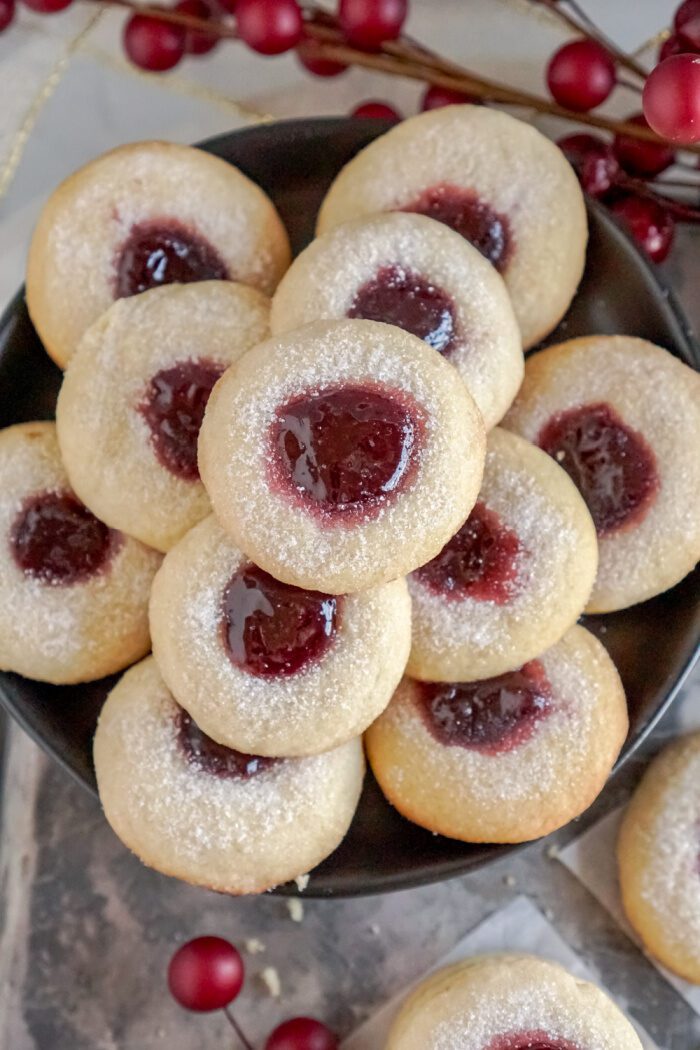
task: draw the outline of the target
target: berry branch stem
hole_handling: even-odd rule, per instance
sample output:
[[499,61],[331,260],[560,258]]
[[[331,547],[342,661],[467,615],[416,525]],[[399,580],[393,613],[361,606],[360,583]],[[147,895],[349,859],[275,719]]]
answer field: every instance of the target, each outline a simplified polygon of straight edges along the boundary
[[545,6],[564,23],[578,33],[602,45],[616,60],[620,64],[644,80],[647,75],[646,70],[633,58],[618,47],[590,18],[575,0],[563,0],[571,9],[576,17],[567,12],[562,5],[562,0],[534,0],[540,4]]
[[243,1047],[247,1050],[254,1050],[253,1046],[247,1039],[229,1007],[225,1007],[223,1011],[229,1023],[236,1033]]

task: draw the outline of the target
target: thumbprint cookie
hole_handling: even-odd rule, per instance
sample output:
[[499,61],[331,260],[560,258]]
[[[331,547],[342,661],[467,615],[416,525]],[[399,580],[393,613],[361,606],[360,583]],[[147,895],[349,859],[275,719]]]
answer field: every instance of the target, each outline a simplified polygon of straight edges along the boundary
[[409,820],[446,837],[471,842],[513,843],[527,841],[549,833],[581,814],[599,794],[624,742],[628,726],[625,694],[615,667],[599,641],[582,627],[576,625],[553,647],[515,671],[477,682],[419,682],[405,677],[386,711],[366,732],[368,758],[385,797]]
[[586,501],[597,529],[599,548],[598,576],[586,611],[600,613],[626,608],[669,589],[691,571],[700,557],[700,376],[662,348],[629,336],[590,336],[552,346],[528,359],[523,386],[503,425],[543,448],[567,471]]
[[151,141],[124,145],[93,160],[64,181],[49,198],[40,215],[30,246],[26,289],[29,314],[49,354],[63,368],[73,354],[84,332],[113,302],[162,285],[207,280],[236,280],[270,294],[290,262],[288,236],[274,207],[263,191],[232,165],[199,149],[166,142]]
[[582,614],[594,583],[597,564],[596,532],[586,505],[566,473],[545,453],[513,434],[496,427],[488,436],[484,477],[479,497],[465,524],[432,561],[412,573],[408,582],[413,604],[413,638],[408,674],[429,681],[472,681],[514,670],[558,641]]
[[503,279],[475,248],[447,226],[421,215],[395,212],[362,218],[336,228],[318,238],[296,259],[278,287],[272,302],[271,328],[274,335],[316,320],[360,318],[391,323],[417,336],[443,355],[458,369],[481,412],[487,429],[498,423],[512,402],[523,378],[523,357],[518,326]]
[[193,525],[210,513],[210,503],[199,477],[197,462],[197,438],[211,389],[229,365],[268,334],[269,300],[257,290],[232,282],[208,281],[189,285],[171,285],[116,302],[87,330],[66,371],[57,406],[57,426],[62,455],[73,487],[85,504],[105,522],[160,550],[166,551]]
[[176,698],[208,735],[231,748],[256,754],[295,756],[326,751],[363,732],[386,707],[404,671],[410,646],[410,599],[403,579],[347,596],[304,590],[277,580],[248,560],[231,542],[212,515],[188,533],[167,555],[153,585],[150,612],[154,652],[162,675]]
[[299,759],[274,759],[242,753],[221,746],[208,737],[175,701],[160,676],[154,658],[148,658],[129,670],[110,693],[100,715],[94,743],[94,762],[100,798],[107,820],[123,843],[151,868],[194,884],[230,894],[258,893],[302,875],[326,858],[342,841],[354,816],[362,786],[365,765],[359,738],[321,755]]
[[434,557],[467,517],[479,492],[485,453],[485,433],[480,413],[456,369],[419,338],[391,325],[365,319],[314,323],[259,344],[229,368],[212,392],[199,437],[200,474],[219,520],[236,544],[255,564],[285,583],[329,593],[354,592],[395,579]]
[[45,422],[19,424],[0,431],[0,532],[3,537],[0,558],[0,668],[59,685],[94,680],[119,670],[143,656],[150,647],[147,607],[151,582],[162,558],[158,553],[101,523],[74,495],[61,461],[54,423]]
[[630,922],[650,954],[671,970],[688,981],[700,985],[700,733],[695,733],[671,743],[650,765],[625,813],[618,841],[619,877],[624,908]]
[[512,953],[501,953],[470,958],[434,973],[411,993],[393,1023],[385,1050],[642,1050],[642,1045],[630,1022],[606,994],[593,984],[575,977],[559,965],[534,956]]
[[535,344],[553,329],[569,307],[583,272],[587,235],[587,220],[583,196],[576,176],[561,150],[532,126],[494,109],[464,104],[439,108],[405,120],[363,149],[339,172],[320,208],[318,233],[362,216],[390,210],[423,214],[445,224],[467,239],[489,260],[505,280],[526,348]]

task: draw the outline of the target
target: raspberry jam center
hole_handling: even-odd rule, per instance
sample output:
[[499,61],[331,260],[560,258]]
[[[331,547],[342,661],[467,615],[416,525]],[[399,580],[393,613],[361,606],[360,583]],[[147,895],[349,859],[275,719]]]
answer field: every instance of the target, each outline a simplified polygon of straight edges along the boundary
[[292,675],[319,659],[333,643],[339,624],[342,602],[341,597],[304,590],[277,580],[256,566],[250,564],[238,569],[224,590],[222,628],[224,645],[234,665],[254,675],[267,677]]
[[249,755],[226,747],[218,743],[204,733],[184,710],[180,709],[177,726],[178,740],[188,762],[198,769],[220,778],[248,780],[269,768],[279,760],[267,757]]
[[516,533],[503,525],[498,515],[481,502],[477,502],[465,524],[434,559],[415,572],[417,579],[435,593],[457,601],[466,598],[505,604],[516,594],[517,560],[522,548]]
[[455,346],[456,326],[453,301],[445,292],[418,274],[406,270],[400,266],[385,266],[378,271],[376,275],[359,289],[347,314],[348,318],[359,318],[389,323],[417,336],[441,353],[447,354]]
[[305,501],[312,501],[323,511],[367,510],[378,505],[408,482],[415,471],[421,421],[416,408],[408,409],[402,395],[390,396],[364,385],[349,385],[295,399],[278,410],[271,438],[279,465],[279,475]]
[[151,444],[160,463],[174,475],[188,481],[198,481],[197,446],[199,433],[207,403],[213,387],[224,371],[222,366],[207,360],[190,360],[160,371],[151,379],[139,408],[150,429]]
[[515,1032],[497,1036],[485,1046],[483,1050],[578,1050],[577,1046],[568,1040],[553,1036],[542,1030]]
[[24,574],[47,584],[66,586],[82,582],[104,569],[117,545],[119,535],[100,521],[71,493],[48,492],[34,496],[26,502],[15,519],[10,532],[10,544],[15,561]]
[[644,516],[658,491],[659,483],[654,453],[642,436],[626,425],[609,405],[600,402],[570,409],[554,416],[539,433],[537,443],[565,469],[581,493],[593,518],[598,534],[602,536],[639,522]]
[[142,222],[133,226],[126,240],[120,247],[116,263],[115,298],[129,297],[153,288],[174,283],[187,283],[215,279],[229,279],[228,268],[212,245],[202,236],[174,219]]
[[417,683],[421,713],[428,728],[437,741],[445,746],[459,746],[492,755],[510,751],[530,739],[538,722],[549,712],[551,703],[551,688],[540,661],[531,661],[518,670],[492,678],[470,683]]
[[501,274],[506,269],[512,253],[512,237],[507,217],[500,214],[479,198],[474,191],[447,184],[441,184],[425,189],[417,199],[402,208],[403,211],[422,214],[441,222],[456,231],[474,246]]

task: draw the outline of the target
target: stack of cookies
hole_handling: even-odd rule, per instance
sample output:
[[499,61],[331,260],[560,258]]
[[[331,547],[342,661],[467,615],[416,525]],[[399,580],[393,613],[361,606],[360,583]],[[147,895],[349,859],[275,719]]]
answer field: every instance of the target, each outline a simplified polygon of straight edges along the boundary
[[106,699],[95,741],[95,766],[104,813],[121,839],[153,868],[231,894],[261,891],[305,873],[337,847],[353,819],[364,776],[363,733],[372,770],[388,800],[407,818],[435,832],[469,842],[519,842],[545,834],[581,813],[601,790],[627,734],[627,708],[620,679],[603,646],[576,621],[584,611],[606,612],[644,600],[680,581],[700,557],[700,523],[692,505],[700,486],[700,380],[666,351],[635,338],[593,335],[523,358],[564,316],[583,272],[587,232],[585,207],[575,175],[559,150],[534,129],[494,110],[465,105],[423,113],[378,138],[341,171],[320,208],[317,239],[291,264],[287,235],[270,200],[237,169],[198,150],[161,143],[138,143],[105,155],[70,178],[48,200],[32,241],[27,282],[29,312],[48,351],[65,371],[54,423],[22,424],[0,434],[0,517],[8,539],[0,568],[9,598],[0,614],[0,667],[52,682],[82,682],[132,665]]

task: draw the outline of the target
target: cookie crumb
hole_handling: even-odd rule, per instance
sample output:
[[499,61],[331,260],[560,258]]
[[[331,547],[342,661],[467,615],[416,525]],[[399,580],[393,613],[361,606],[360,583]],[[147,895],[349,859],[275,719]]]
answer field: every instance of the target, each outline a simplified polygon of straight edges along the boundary
[[309,883],[310,879],[310,874],[303,874],[296,877],[294,880],[300,893],[303,892],[307,887]]
[[549,922],[553,921],[554,917],[554,911],[550,908],[545,908],[543,912],[544,916]]
[[376,937],[380,935],[381,930],[379,924],[375,923],[371,923],[369,927],[369,931],[372,935]]
[[265,967],[259,974],[260,980],[265,987],[269,995],[273,998],[279,998],[281,993],[281,985],[279,975],[277,969],[273,967]]
[[245,951],[251,955],[255,955],[264,952],[266,949],[266,945],[260,939],[253,937],[245,940],[244,945]]
[[551,844],[546,850],[546,855],[548,859],[553,860],[559,857],[560,850],[557,844]]
[[293,922],[302,923],[304,916],[304,907],[302,901],[297,898],[290,898],[286,900],[286,906],[290,917]]
[[516,878],[510,874],[503,877],[503,882],[507,887],[512,888],[516,886]]

